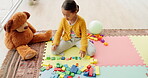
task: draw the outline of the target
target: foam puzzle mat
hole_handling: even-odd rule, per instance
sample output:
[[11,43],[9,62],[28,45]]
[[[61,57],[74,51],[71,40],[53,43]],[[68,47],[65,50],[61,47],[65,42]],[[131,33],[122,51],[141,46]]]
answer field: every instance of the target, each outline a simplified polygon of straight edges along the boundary
[[[94,44],[96,48],[96,53],[94,57],[94,58],[98,60],[98,63],[95,65],[99,66],[100,75],[98,75],[95,77],[87,77],[83,75],[83,73],[79,75],[76,75],[72,78],[148,78],[147,74],[148,72],[148,67],[147,69],[148,63],[148,50],[147,45],[148,47],[148,42],[145,40],[148,40],[148,36],[105,36],[107,37],[103,37],[105,41],[109,43],[109,45],[108,46],[104,46],[103,43],[102,43],[98,41],[94,41]],[[82,58],[78,60],[56,60],[47,60],[47,57],[63,57],[63,56],[67,58],[72,57],[79,57],[79,49],[76,47],[70,48],[72,49],[67,50],[62,54],[57,56],[51,54],[51,48],[52,42],[50,41],[51,42],[47,42],[43,59],[42,64],[49,64],[55,66],[56,66],[56,63],[66,64],[70,66],[74,65],[77,63],[79,63],[80,68],[79,69],[82,67],[90,64],[90,59],[86,58]],[[40,78],[54,78],[53,76],[54,70],[52,67],[50,70],[46,70],[40,73]]]

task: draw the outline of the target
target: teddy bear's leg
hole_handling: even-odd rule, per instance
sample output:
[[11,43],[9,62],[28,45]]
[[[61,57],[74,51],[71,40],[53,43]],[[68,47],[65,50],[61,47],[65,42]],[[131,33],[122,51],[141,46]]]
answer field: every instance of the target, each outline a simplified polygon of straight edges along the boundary
[[34,43],[46,41],[49,41],[52,36],[52,30],[48,30],[47,32],[34,35],[34,36],[30,43]]
[[28,45],[24,45],[20,46],[16,48],[18,52],[22,58],[22,60],[25,60],[30,59],[37,55],[37,52],[29,47]]

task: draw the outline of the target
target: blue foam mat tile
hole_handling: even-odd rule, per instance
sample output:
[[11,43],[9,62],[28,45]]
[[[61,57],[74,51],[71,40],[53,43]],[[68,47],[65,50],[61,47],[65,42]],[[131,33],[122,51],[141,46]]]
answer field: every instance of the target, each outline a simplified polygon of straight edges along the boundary
[[101,68],[100,66],[100,75],[96,78],[147,78],[146,74],[147,72],[147,67],[145,66],[121,66],[123,67],[117,66],[118,67],[112,66],[113,67],[108,66],[106,67],[102,66]]

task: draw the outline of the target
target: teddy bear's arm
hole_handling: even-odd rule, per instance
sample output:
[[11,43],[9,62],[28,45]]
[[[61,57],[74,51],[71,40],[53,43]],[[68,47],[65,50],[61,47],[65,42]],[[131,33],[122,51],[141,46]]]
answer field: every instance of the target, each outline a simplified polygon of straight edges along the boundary
[[31,24],[27,22],[28,25],[32,32],[35,33],[36,31],[36,30]]
[[14,49],[15,47],[12,41],[12,39],[10,35],[9,37],[6,33],[5,42],[5,44],[8,49]]

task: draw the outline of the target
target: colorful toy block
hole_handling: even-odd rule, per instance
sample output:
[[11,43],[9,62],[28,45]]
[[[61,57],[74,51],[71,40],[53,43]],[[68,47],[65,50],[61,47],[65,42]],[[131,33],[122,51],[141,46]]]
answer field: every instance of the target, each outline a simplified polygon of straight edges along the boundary
[[47,66],[51,65],[47,62],[42,62],[44,63],[40,65],[42,66]]
[[68,65],[66,64],[62,66],[64,66],[64,67],[68,68]]
[[90,69],[91,67],[91,65],[88,65],[87,68]]
[[65,75],[70,75],[71,72],[69,71],[64,72],[67,74]]
[[62,71],[62,68],[54,68],[54,71]]
[[64,75],[61,74],[59,77],[60,78],[64,78]]
[[106,41],[103,39],[99,40],[103,43]]
[[42,70],[42,72],[46,70],[46,68],[45,67],[41,67],[40,70],[41,72]]
[[94,71],[92,67],[89,69],[89,76],[92,77],[93,75],[93,71]]
[[70,76],[74,77],[76,75],[74,73],[70,73]]
[[82,71],[82,72],[88,68],[85,66],[79,70]]
[[97,64],[98,60],[96,59],[95,58],[93,63],[96,64]]
[[65,57],[61,57],[61,60],[65,60]]
[[55,60],[56,58],[55,57],[51,57],[51,60]]
[[68,78],[72,78],[72,76],[68,76]]
[[57,60],[61,60],[61,57],[57,57],[56,56]]
[[68,75],[65,75],[64,78],[68,78]]
[[95,71],[96,75],[100,75],[99,66],[95,66]]
[[83,71],[78,70],[77,73],[78,74],[80,75],[82,72]]
[[66,68],[65,67],[61,67],[63,68],[61,69],[65,71]]
[[75,74],[76,74],[78,70],[77,66],[73,65],[72,66],[70,70],[70,72],[74,73]]
[[108,43],[104,42],[104,45],[107,46],[108,46]]
[[50,57],[46,57],[46,60],[50,60]]
[[87,76],[90,74],[88,72],[83,72],[85,73],[82,75]]

